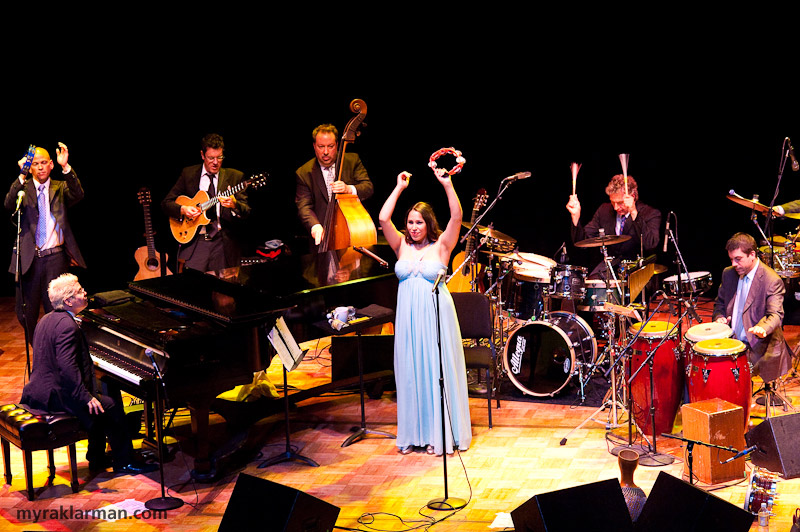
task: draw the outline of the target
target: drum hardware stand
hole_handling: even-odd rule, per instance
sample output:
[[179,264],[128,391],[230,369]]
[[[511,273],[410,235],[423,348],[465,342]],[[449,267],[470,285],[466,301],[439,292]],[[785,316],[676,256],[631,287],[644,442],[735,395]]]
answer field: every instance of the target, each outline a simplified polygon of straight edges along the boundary
[[[685,316],[681,316],[656,346],[648,351],[646,359],[642,363],[630,376],[627,381],[630,390],[633,381],[646,364],[648,365],[649,374],[650,396],[650,419],[652,430],[652,450],[646,456],[640,457],[639,463],[644,466],[659,466],[668,465],[674,462],[674,457],[666,454],[658,453],[655,420],[654,391],[654,374],[653,370],[654,360],[654,355],[658,350],[673,334],[683,320]],[[662,300],[651,315],[651,316],[656,314],[664,300]],[[640,326],[638,333],[640,333],[650,318]],[[629,396],[629,404],[632,404],[632,393]],[[630,418],[634,417],[631,410]],[[629,425],[629,439],[631,429]]]
[[[687,267],[674,234],[671,228],[667,227],[667,235],[672,242],[675,248],[676,258],[674,262],[678,267],[677,284],[677,296],[678,305],[676,315],[681,317],[678,321],[681,327],[678,331],[682,338],[683,318],[688,315],[689,319],[689,325],[694,319],[698,324],[703,322],[695,310],[697,297],[699,297],[695,281],[692,278]],[[689,295],[688,300],[683,299],[682,278],[681,268],[682,268],[689,286]],[[670,309],[672,308],[672,299],[669,297]],[[677,225],[677,217],[672,213],[675,219],[676,227]],[[686,311],[682,311],[685,305]]]
[[[616,364],[615,357],[615,328],[611,322],[609,340],[606,350],[609,356],[610,368],[605,374],[606,378],[611,372],[611,385],[604,398],[603,404],[594,411],[577,426],[570,430],[560,442],[561,447],[566,444],[569,436],[575,431],[581,428],[590,421],[597,421],[593,418],[604,410],[610,407],[609,416],[608,420],[605,424],[607,430],[623,426],[618,423],[619,418],[618,409],[625,411],[624,402],[619,400],[618,393],[618,385],[622,380],[617,374],[615,368]],[[609,320],[614,320],[617,318],[612,314]]]

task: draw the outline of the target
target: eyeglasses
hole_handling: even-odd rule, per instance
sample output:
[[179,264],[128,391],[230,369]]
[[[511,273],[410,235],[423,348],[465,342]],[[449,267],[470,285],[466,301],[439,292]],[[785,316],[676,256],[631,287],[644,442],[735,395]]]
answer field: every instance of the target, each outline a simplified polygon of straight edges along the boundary
[[217,161],[221,162],[224,160],[225,156],[221,156],[223,155],[214,157],[206,156],[205,155],[205,159],[209,161]]

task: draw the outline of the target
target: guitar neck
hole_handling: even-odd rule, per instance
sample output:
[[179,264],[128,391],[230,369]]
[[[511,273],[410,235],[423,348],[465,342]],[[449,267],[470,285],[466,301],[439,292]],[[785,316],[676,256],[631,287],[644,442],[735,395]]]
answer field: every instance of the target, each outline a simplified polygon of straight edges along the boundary
[[143,205],[144,214],[145,236],[148,255],[148,259],[154,259],[156,255],[153,230],[149,203],[148,204]]
[[216,195],[200,205],[200,208],[204,211],[214,206],[219,202],[220,198],[223,198],[231,196],[245,189],[249,185],[251,180],[245,180],[234,186],[228,189],[217,194]]

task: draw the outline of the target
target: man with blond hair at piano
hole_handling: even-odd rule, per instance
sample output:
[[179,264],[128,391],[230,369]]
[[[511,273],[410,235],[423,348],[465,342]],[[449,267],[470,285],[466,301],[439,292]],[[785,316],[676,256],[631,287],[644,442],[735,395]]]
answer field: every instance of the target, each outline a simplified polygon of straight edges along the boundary
[[[85,337],[76,320],[79,313],[87,307],[87,295],[74,274],[65,273],[51,281],[48,286],[48,296],[54,310],[42,317],[34,330],[32,371],[29,383],[24,387],[20,403],[35,410],[46,412],[67,412],[77,417],[88,433],[87,459],[91,471],[101,471],[112,465],[115,473],[132,474],[155,471],[157,465],[140,463],[135,460],[131,439],[126,430],[120,389],[112,385],[105,385],[105,394],[100,393],[96,382],[93,364]],[[107,437],[112,449],[112,464],[107,462],[105,453]]]

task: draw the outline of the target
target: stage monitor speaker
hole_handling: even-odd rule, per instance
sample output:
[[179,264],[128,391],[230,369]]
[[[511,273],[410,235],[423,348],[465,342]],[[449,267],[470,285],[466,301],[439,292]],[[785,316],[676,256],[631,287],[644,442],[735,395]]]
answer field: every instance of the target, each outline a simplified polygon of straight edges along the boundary
[[245,530],[262,530],[266,532],[331,532],[339,515],[339,508],[301,491],[261,478],[241,473],[238,477],[218,530],[222,532],[239,532]]
[[511,512],[515,532],[569,532],[577,530],[590,530],[594,532],[627,532],[633,530],[630,514],[617,478],[536,495]]
[[731,532],[748,532],[756,516],[733,504],[666,473],[661,471],[634,526],[635,532],[702,532],[716,530]]
[[335,336],[331,336],[331,381],[336,381],[358,376],[358,342],[361,341],[363,369],[365,375],[371,373],[387,370],[393,371],[394,365],[394,335],[387,335]]
[[800,447],[796,442],[797,435],[800,434],[800,413],[771,417],[763,421],[745,434],[745,439],[749,447],[755,445],[759,448],[750,455],[752,464],[782,475],[788,480],[800,476]]

